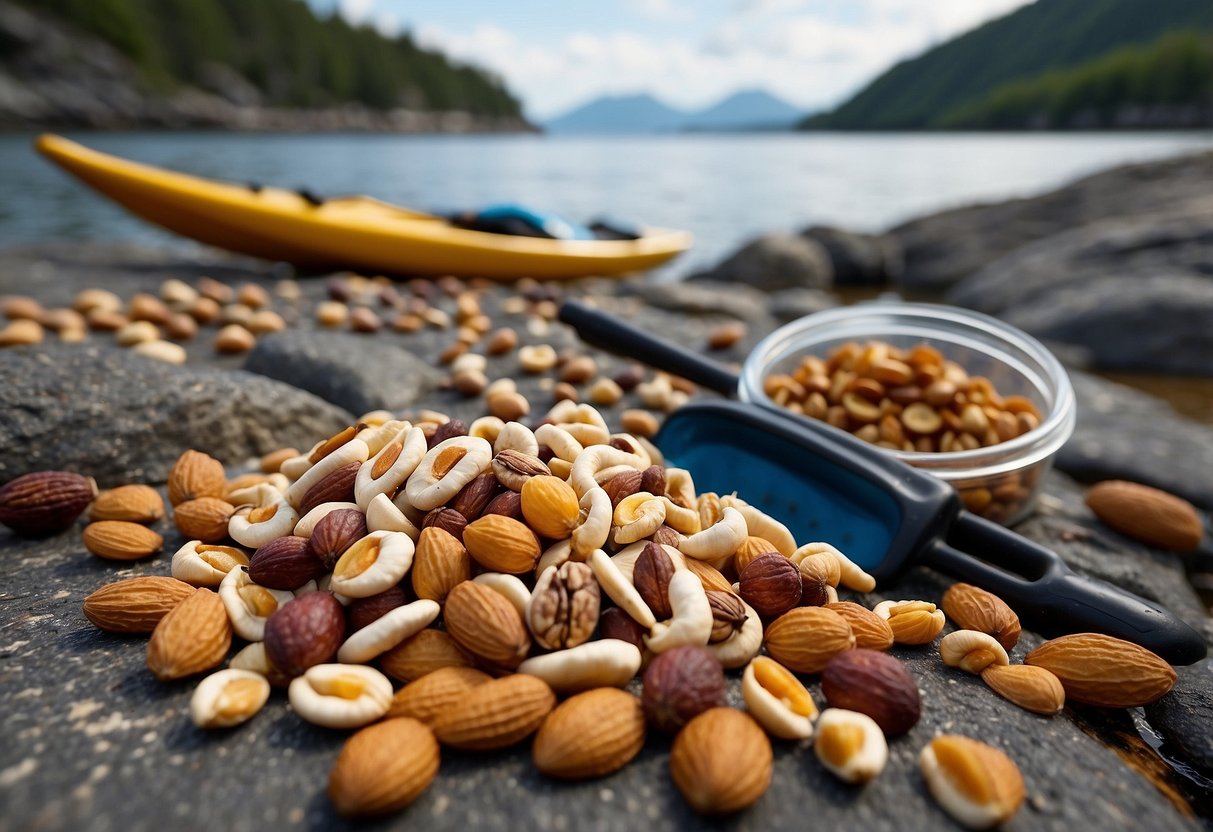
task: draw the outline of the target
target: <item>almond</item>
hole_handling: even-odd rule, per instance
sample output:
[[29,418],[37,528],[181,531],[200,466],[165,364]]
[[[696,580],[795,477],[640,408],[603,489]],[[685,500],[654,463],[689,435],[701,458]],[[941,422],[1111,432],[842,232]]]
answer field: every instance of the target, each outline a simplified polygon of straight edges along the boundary
[[409,805],[428,787],[437,774],[440,763],[440,749],[431,731],[417,720],[405,718],[394,718],[363,728],[350,738],[339,753],[329,777],[328,796],[337,812],[346,817],[375,816],[397,811]]
[[225,495],[226,479],[222,464],[217,460],[204,453],[194,450],[187,450],[178,459],[168,474],[168,493],[171,504],[175,506],[185,501],[205,497],[221,498]]
[[985,590],[966,583],[956,583],[944,593],[941,604],[945,614],[958,628],[986,633],[994,638],[1009,652],[1017,644],[1022,627],[1017,615],[1008,605],[995,595]]
[[232,631],[226,610],[218,595],[209,589],[201,588],[195,590],[162,618],[155,628],[148,645],[147,664],[155,677],[161,681],[175,680],[211,669],[223,662],[231,645]]
[[573,696],[555,708],[544,721],[537,734],[532,751],[533,762],[538,770],[549,776],[561,779],[583,779],[603,776],[623,768],[639,753],[645,741],[645,720],[638,697],[616,688],[600,688]]
[[182,502],[174,508],[174,523],[185,538],[201,540],[205,543],[215,543],[228,538],[228,523],[236,508],[224,500],[214,497],[202,497]]
[[734,558],[734,568],[740,573],[756,558],[766,554],[774,553],[778,554],[778,549],[771,543],[763,538],[751,535],[746,538],[736,552]]
[[530,527],[544,537],[556,540],[567,538],[580,523],[580,510],[576,493],[568,483],[558,477],[544,475],[531,477],[521,487],[521,509]]
[[492,680],[487,674],[470,667],[448,667],[437,670],[411,682],[395,693],[388,713],[389,717],[405,716],[416,719],[430,727],[442,713],[460,703],[471,689]]
[[26,536],[41,536],[55,533],[70,527],[89,504],[97,493],[96,484],[92,479],[74,473],[59,471],[40,471],[21,476],[0,487],[0,522],[18,534]]
[[675,739],[670,756],[671,775],[680,792],[696,812],[703,815],[722,815],[739,811],[753,804],[765,793],[771,781],[773,752],[767,735],[750,716],[732,708],[713,708],[692,719]]
[[384,673],[396,679],[406,682],[415,680],[444,667],[471,667],[471,659],[445,631],[433,629],[425,629],[380,656],[379,663]]
[[1126,536],[1155,548],[1181,552],[1198,548],[1203,534],[1203,525],[1194,507],[1187,501],[1166,492],[1137,483],[1113,480],[1099,483],[1089,489],[1085,498],[1088,506],[1104,524]]
[[467,581],[457,585],[449,594],[444,609],[444,621],[447,631],[460,646],[491,667],[503,669],[514,669],[525,658],[530,648],[530,637],[520,613],[503,595],[479,583]]
[[90,594],[83,602],[83,613],[98,629],[118,633],[151,633],[162,618],[193,592],[195,588],[184,582],[171,577],[150,576],[126,579],[105,585]]
[[550,687],[537,677],[521,674],[515,674],[478,685],[468,692],[461,701],[445,710],[437,717],[433,729],[440,742],[451,747],[467,750],[490,750],[503,748],[516,744],[534,732],[556,705],[556,698]]
[[855,647],[856,639],[846,619],[835,611],[820,607],[801,607],[790,611],[779,617],[768,626],[765,633],[765,641],[769,655],[784,666],[798,673],[817,673],[822,671],[834,656]]
[[737,594],[732,585],[719,570],[709,564],[694,558],[684,558],[686,568],[700,578],[701,583],[706,591],[716,591],[727,592],[735,595]]
[[164,517],[165,511],[163,499],[155,489],[147,485],[133,484],[121,486],[101,492],[93,502],[89,510],[89,519],[93,521],[106,520],[120,520],[145,524],[153,523]]
[[1084,633],[1060,637],[1044,643],[1025,657],[1024,663],[1050,670],[1060,680],[1068,699],[1085,704],[1111,708],[1127,708],[1145,705],[1155,701],[1168,692],[1176,681],[1176,673],[1170,665],[1155,654],[1133,643],[1102,634]]
[[1027,665],[995,665],[984,668],[981,674],[983,681],[999,695],[1025,710],[1044,715],[1054,715],[1065,707],[1065,691],[1059,679],[1050,671],[1042,667]]
[[465,526],[463,531],[462,540],[472,558],[488,571],[510,574],[522,574],[533,570],[542,550],[534,532],[524,524],[512,518],[498,514],[487,514]]
[[317,506],[327,502],[355,503],[355,484],[358,471],[363,463],[355,461],[337,468],[317,482],[303,495],[299,508],[299,515],[303,516]]
[[86,526],[82,536],[85,547],[92,553],[102,558],[114,560],[134,560],[150,556],[160,550],[163,544],[163,536],[139,524],[125,521],[99,521]]
[[471,561],[467,550],[457,538],[437,526],[422,528],[417,542],[411,574],[413,588],[418,598],[434,600],[440,604],[444,603],[450,591],[458,584],[471,579]]
[[824,608],[834,611],[847,620],[855,637],[855,647],[859,649],[867,649],[879,651],[888,651],[894,643],[894,634],[887,621],[861,605],[853,602],[845,601],[825,604]]

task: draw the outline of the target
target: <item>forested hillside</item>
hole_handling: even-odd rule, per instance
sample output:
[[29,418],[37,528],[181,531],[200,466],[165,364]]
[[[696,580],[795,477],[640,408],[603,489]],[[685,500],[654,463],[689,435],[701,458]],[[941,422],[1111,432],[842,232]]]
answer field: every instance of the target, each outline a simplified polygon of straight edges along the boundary
[[166,89],[178,84],[204,86],[217,67],[230,68],[261,91],[267,105],[308,108],[355,102],[379,109],[403,107],[418,110],[447,111],[458,110],[485,116],[519,116],[520,105],[499,80],[482,71],[454,64],[440,54],[419,48],[407,34],[388,39],[369,27],[353,27],[340,17],[318,18],[303,0],[21,0],[31,9],[56,15],[78,29],[107,41],[134,62],[152,88]]
[[1150,44],[1165,34],[1181,30],[1213,34],[1213,3],[1208,0],[1036,0],[1038,1],[942,44],[917,57],[894,66],[837,109],[809,118],[802,126],[812,129],[921,129],[945,126],[966,108],[979,106],[982,100],[1009,84],[1037,78],[1050,71],[1078,68],[1125,46]]

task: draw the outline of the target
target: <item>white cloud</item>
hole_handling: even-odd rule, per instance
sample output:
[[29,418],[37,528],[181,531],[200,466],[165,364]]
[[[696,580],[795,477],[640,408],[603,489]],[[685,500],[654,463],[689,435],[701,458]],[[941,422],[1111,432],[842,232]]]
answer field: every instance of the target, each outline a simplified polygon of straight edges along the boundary
[[[1025,4],[1023,0],[853,0],[843,18],[825,13],[840,7],[817,0],[738,0],[731,12],[703,35],[660,37],[638,31],[570,32],[556,40],[540,43],[524,42],[501,25],[482,22],[458,32],[423,24],[416,32],[419,42],[499,73],[526,104],[529,114],[542,120],[599,95],[649,91],[673,104],[688,107],[701,106],[742,88],[765,88],[808,110],[834,105],[890,65],[981,22]],[[633,4],[659,9],[678,8],[671,0],[632,0]]]
[[358,25],[368,21],[376,0],[339,0],[338,7],[341,16],[348,22],[354,25]]
[[643,16],[652,19],[666,21],[686,21],[694,18],[694,11],[690,6],[679,3],[674,0],[627,0],[627,5]]

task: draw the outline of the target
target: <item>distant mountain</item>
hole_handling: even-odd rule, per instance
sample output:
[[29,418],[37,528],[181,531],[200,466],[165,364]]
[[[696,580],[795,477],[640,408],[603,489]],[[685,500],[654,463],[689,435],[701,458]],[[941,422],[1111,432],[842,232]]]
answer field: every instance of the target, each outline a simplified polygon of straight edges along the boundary
[[803,114],[794,106],[764,91],[752,90],[735,93],[707,108],[695,111],[686,111],[672,107],[648,94],[603,97],[596,99],[546,123],[544,127],[553,133],[651,133],[717,130],[740,130],[791,126]]
[[759,90],[748,90],[732,94],[711,107],[689,115],[681,125],[681,129],[700,130],[766,128],[788,127],[803,115],[802,111],[783,100],[765,91]]
[[603,97],[587,103],[544,125],[547,130],[553,132],[602,133],[646,133],[675,131],[686,117],[685,113],[669,106],[648,94]]
[[891,68],[837,109],[805,119],[801,126],[811,129],[926,129],[943,126],[946,120],[1008,84],[1034,78],[1054,70],[1066,70],[1086,64],[1125,46],[1150,44],[1165,33],[1183,29],[1213,32],[1213,3],[1208,0],[1039,0],[1005,16],[987,23]]

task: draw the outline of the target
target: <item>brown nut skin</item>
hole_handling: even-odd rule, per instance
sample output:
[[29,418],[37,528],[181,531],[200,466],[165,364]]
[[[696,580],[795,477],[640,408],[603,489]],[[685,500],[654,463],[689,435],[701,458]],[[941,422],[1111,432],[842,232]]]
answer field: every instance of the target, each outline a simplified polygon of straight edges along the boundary
[[264,641],[266,655],[274,666],[290,677],[299,676],[310,667],[329,662],[334,658],[345,636],[345,617],[343,607],[330,592],[314,592],[290,601],[272,614],[265,624]]
[[676,786],[695,812],[708,816],[728,815],[751,806],[766,792],[772,777],[773,753],[769,737],[750,715],[732,708],[716,708],[702,714],[690,722],[674,741],[669,760],[670,772]]
[[437,427],[433,434],[427,440],[428,450],[448,439],[468,435],[468,427],[465,422],[459,419],[451,419]]
[[248,567],[249,576],[258,585],[272,589],[292,591],[301,587],[309,581],[320,578],[326,571],[325,566],[313,555],[308,538],[296,536],[284,536],[271,541],[258,548],[250,559]]
[[666,480],[664,467],[657,465],[653,465],[642,472],[639,490],[657,495],[664,495],[666,492]]
[[[643,477],[643,472],[631,469],[616,475],[605,484],[604,489],[611,500],[613,509],[625,498],[641,491],[641,484]],[[665,492],[652,492],[656,494]]]
[[486,472],[476,477],[449,502],[448,507],[458,512],[469,521],[480,517],[488,503],[502,490],[495,475],[491,472]]
[[741,629],[748,617],[744,606],[739,597],[731,592],[716,590],[705,590],[713,616],[713,626],[710,642],[714,644],[724,641]]
[[300,503],[299,514],[302,517],[317,506],[327,502],[355,502],[355,480],[362,463],[351,462],[334,470],[310,488],[305,494]]
[[789,559],[778,553],[769,553],[753,559],[739,574],[739,591],[742,599],[764,618],[775,618],[797,606],[801,601],[803,586],[800,570]]
[[409,602],[407,594],[401,586],[397,585],[373,596],[353,599],[345,608],[345,612],[348,628],[346,633],[351,634],[374,622],[390,611]]
[[74,473],[58,471],[41,471],[23,475],[0,487],[0,522],[19,535],[30,537],[45,536],[65,530],[72,525],[97,494],[96,484],[92,479]]
[[669,620],[673,615],[668,596],[669,583],[675,571],[673,561],[660,544],[650,542],[646,544],[634,565],[633,576],[633,583],[638,593],[651,610],[658,621]]
[[525,518],[521,506],[521,493],[513,491],[507,491],[492,499],[482,512],[481,516],[496,514],[512,518],[525,524]]
[[829,586],[821,576],[806,576],[802,571],[801,575],[802,583],[802,592],[799,606],[827,606],[830,602]]
[[723,669],[713,653],[705,647],[694,645],[685,645],[670,649],[654,658],[644,673],[642,705],[647,719],[654,728],[668,734],[675,734],[696,715],[715,707],[723,707],[727,701]]
[[[461,542],[464,530],[468,523],[468,519],[458,511],[452,508],[440,508],[429,511],[423,520],[422,528],[436,527],[448,533]],[[486,511],[481,514],[490,513]]]
[[677,548],[682,540],[681,534],[671,527],[663,524],[657,530],[651,537],[652,542],[662,545],[669,545]]
[[885,653],[866,649],[854,649],[840,654],[831,659],[822,674],[822,691],[830,707],[851,710],[866,714],[878,724],[887,737],[899,736],[909,731],[919,720],[921,712],[921,702],[916,682],[902,662]]
[[599,619],[599,637],[603,639],[616,639],[630,643],[637,647],[643,653],[645,649],[644,638],[649,632],[623,610],[617,607],[612,607],[602,613]]
[[535,586],[527,613],[527,624],[536,642],[547,649],[556,650],[574,647],[588,641],[599,619],[600,590],[592,569],[585,563],[567,561],[551,572],[545,571]]
[[332,511],[318,522],[313,529],[309,542],[309,548],[312,555],[325,569],[332,570],[343,553],[356,542],[368,534],[365,515],[357,509],[350,508]]

